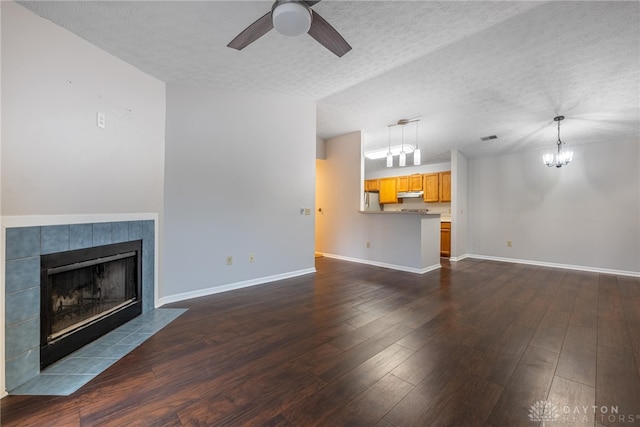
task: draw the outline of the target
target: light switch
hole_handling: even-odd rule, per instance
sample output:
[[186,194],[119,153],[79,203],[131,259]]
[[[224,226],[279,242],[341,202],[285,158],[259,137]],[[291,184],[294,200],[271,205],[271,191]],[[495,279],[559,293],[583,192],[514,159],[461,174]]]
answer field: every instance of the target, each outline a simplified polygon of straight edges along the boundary
[[96,123],[97,127],[104,128],[106,127],[106,118],[104,113],[98,111],[97,114]]

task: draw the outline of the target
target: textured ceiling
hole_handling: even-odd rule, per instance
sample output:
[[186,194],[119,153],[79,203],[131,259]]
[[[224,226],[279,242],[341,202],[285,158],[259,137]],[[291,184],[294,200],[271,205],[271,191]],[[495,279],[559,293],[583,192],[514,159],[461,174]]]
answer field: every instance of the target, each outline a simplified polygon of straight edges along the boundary
[[[285,94],[317,100],[317,129],[319,137],[328,138],[360,129],[364,130],[366,147],[385,147],[388,143],[388,125],[402,118],[420,117],[419,138],[425,162],[449,161],[449,150],[456,148],[469,157],[554,148],[557,130],[552,117],[565,114],[561,136],[568,145],[640,137],[640,1],[618,2],[362,1],[323,1],[312,7],[342,34],[354,49],[339,59],[307,35],[291,39],[272,31],[240,52],[225,46],[239,32],[270,9],[271,1],[182,1],[148,2],[128,1],[20,2],[26,7],[166,83]],[[415,142],[415,127],[406,126],[405,141]],[[497,134],[498,139],[482,143],[480,137]],[[382,162],[367,164],[367,168],[381,167]]]

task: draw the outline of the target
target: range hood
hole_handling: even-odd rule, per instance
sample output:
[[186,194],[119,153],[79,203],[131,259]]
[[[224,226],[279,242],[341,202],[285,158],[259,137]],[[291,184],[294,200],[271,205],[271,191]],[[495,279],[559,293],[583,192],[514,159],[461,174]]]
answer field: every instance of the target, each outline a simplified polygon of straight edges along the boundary
[[411,192],[401,192],[397,193],[397,197],[400,198],[419,198],[423,197],[423,191],[415,191]]

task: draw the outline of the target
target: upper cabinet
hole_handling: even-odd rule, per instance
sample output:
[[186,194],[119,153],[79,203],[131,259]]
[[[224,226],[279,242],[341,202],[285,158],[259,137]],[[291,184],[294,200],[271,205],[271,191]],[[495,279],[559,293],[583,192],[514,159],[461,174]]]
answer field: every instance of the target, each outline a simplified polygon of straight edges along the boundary
[[429,203],[438,202],[451,202],[451,174],[450,170],[445,172],[433,173],[423,175],[423,187],[424,193],[423,197],[425,202]]
[[446,172],[439,172],[439,198],[441,202],[451,202],[451,170]]
[[379,180],[380,184],[379,203],[381,204],[394,203],[398,203],[397,192],[397,181],[398,183],[397,177],[391,177],[387,178],[382,178]]
[[423,175],[423,198],[425,202],[439,202],[439,174],[437,173]]
[[365,180],[365,191],[370,192],[380,191],[380,186],[379,179],[368,179],[370,180]]
[[422,191],[423,189],[423,176],[420,174],[415,174],[410,176],[409,177],[409,191]]
[[397,178],[397,191],[400,192],[405,192],[409,191],[410,185],[410,183],[409,176],[400,176],[398,177]]
[[381,204],[396,203],[400,203],[397,197],[398,193],[423,191],[423,200],[428,203],[445,202],[451,202],[451,171],[423,174],[417,174],[376,179],[369,179],[364,181],[364,185],[365,191],[372,192],[380,192],[379,200]]

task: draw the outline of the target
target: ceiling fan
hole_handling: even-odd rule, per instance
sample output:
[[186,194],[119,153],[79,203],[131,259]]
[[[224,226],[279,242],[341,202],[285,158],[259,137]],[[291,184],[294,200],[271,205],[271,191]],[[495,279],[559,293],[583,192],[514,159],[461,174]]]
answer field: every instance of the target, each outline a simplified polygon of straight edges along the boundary
[[289,36],[296,36],[306,33],[340,58],[352,49],[346,41],[329,23],[310,7],[321,1],[283,0],[276,0],[273,5],[271,11],[254,22],[231,41],[227,46],[235,49],[241,50],[274,28],[282,34]]

